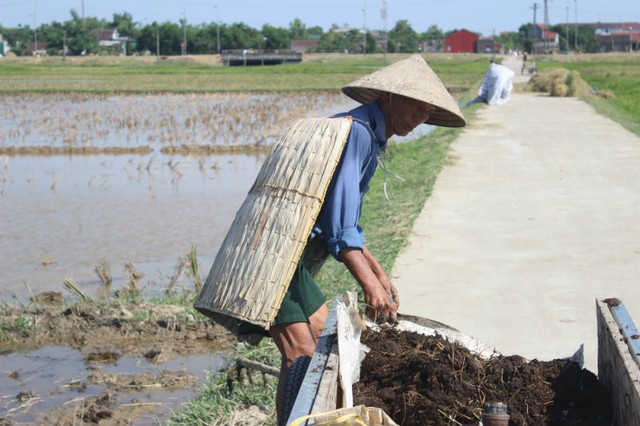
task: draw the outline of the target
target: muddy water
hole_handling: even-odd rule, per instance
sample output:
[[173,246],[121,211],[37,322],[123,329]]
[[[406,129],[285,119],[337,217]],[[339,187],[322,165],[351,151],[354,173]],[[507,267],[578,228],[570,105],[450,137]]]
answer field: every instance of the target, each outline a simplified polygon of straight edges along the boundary
[[7,159],[5,169],[7,177],[2,196],[2,235],[0,299],[14,294],[21,296],[46,290],[61,290],[65,279],[72,278],[84,288],[90,289],[100,283],[92,268],[98,261],[105,260],[110,264],[115,286],[125,279],[124,262],[130,262],[145,274],[141,282],[148,291],[161,290],[178,265],[178,257],[185,254],[192,245],[196,246],[204,270],[210,264],[236,212],[254,179],[264,156],[220,156],[213,158],[150,156],[32,157],[15,157]]
[[142,425],[157,424],[159,420],[165,419],[196,395],[198,390],[204,383],[203,372],[210,371],[215,372],[226,368],[230,363],[219,354],[195,355],[177,358],[158,366],[144,360],[125,356],[111,364],[87,363],[80,352],[66,347],[47,347],[31,352],[0,355],[0,412],[18,423],[32,423],[38,421],[38,416],[58,407],[65,406],[76,407],[80,412],[85,401],[101,393],[106,389],[106,385],[92,383],[88,378],[98,370],[105,373],[118,373],[123,375],[160,374],[164,371],[182,372],[200,378],[190,387],[174,390],[156,390],[150,385],[148,390],[136,392],[118,393],[115,405],[130,404],[148,405],[154,407],[151,413],[139,415],[132,424]]

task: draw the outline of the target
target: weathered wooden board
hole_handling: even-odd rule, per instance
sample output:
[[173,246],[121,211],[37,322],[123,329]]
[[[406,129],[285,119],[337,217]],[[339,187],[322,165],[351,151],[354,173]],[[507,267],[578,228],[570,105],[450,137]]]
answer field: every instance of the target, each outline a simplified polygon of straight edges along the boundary
[[[598,378],[609,391],[614,412],[614,426],[640,426],[640,368],[636,362],[637,354],[632,354],[628,339],[621,330],[630,326],[637,331],[633,323],[620,324],[617,319],[620,315],[614,315],[609,305],[611,302],[608,298],[609,304],[603,300],[597,300],[598,354]],[[616,305],[616,310],[626,310],[621,303]],[[623,321],[630,321],[628,313]]]
[[337,341],[332,345],[318,389],[316,397],[310,414],[314,415],[331,411],[341,407],[342,391],[339,379],[339,357]]

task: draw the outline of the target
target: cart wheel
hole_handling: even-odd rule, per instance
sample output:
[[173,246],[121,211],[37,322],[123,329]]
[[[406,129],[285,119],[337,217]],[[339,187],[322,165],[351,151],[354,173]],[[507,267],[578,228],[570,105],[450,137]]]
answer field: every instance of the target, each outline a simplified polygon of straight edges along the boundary
[[285,426],[288,420],[310,362],[311,356],[305,355],[295,359],[291,365],[286,378],[281,410],[281,422],[280,426]]

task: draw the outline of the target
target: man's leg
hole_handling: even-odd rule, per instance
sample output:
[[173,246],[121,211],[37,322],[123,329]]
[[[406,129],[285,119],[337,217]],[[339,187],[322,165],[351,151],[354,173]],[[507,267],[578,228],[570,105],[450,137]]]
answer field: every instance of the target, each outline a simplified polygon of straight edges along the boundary
[[303,322],[275,325],[271,327],[269,331],[282,356],[281,366],[276,401],[276,406],[278,418],[278,425],[288,419],[281,419],[281,408],[287,375],[292,362],[297,358],[304,355],[313,355],[319,338],[321,334],[329,312],[326,304],[323,304],[318,310],[309,317],[309,323]]

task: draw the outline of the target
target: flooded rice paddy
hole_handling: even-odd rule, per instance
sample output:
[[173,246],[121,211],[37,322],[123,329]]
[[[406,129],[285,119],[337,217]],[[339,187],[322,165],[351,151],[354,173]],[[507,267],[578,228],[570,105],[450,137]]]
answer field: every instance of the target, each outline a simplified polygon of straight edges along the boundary
[[[130,263],[144,274],[140,284],[147,295],[157,292],[174,276],[182,258],[192,247],[196,249],[202,273],[206,274],[236,212],[246,195],[266,155],[265,151],[255,151],[252,147],[272,144],[293,121],[301,117],[326,116],[357,106],[340,93],[236,94],[118,96],[69,95],[5,96],[0,101],[0,148],[30,148],[26,155],[0,155],[0,269],[0,300],[15,298],[22,301],[42,291],[62,290],[64,281],[71,278],[89,293],[101,284],[93,268],[101,261],[109,265],[115,289],[129,278],[123,265]],[[47,155],[47,147],[95,147],[109,153],[108,148],[149,148],[142,154]],[[189,148],[203,145],[239,147],[235,154],[171,155],[164,148],[182,146]],[[430,126],[420,126],[409,138],[428,132]]]
[[128,96],[57,95],[4,97],[0,105],[0,147],[90,146],[99,148],[118,147],[150,147],[147,154],[47,155],[12,155],[0,156],[0,243],[2,247],[0,254],[0,300],[16,296],[20,301],[45,290],[61,290],[64,280],[71,278],[88,291],[100,284],[93,267],[102,260],[109,263],[115,286],[125,280],[124,263],[129,262],[145,274],[140,282],[146,292],[160,291],[175,271],[180,259],[193,245],[197,251],[203,273],[207,272],[232,220],[254,179],[266,153],[222,155],[170,155],[161,153],[161,148],[180,145],[228,145],[244,147],[273,143],[290,123],[300,117],[329,115],[354,105],[340,94],[325,93],[311,96],[307,94],[275,95],[271,94]]
[[[307,94],[276,95],[258,94],[222,95],[120,96],[58,95],[0,97],[0,101],[0,279],[0,301],[27,306],[32,296],[47,291],[59,291],[73,301],[75,294],[65,292],[64,281],[73,280],[89,296],[97,295],[102,282],[94,267],[104,261],[113,277],[112,291],[125,286],[128,281],[127,262],[143,274],[138,283],[145,295],[161,294],[173,280],[177,288],[192,287],[193,280],[180,268],[187,253],[195,246],[202,275],[206,274],[235,214],[257,174],[267,152],[251,148],[271,145],[294,119],[307,116],[325,116],[355,105],[338,94],[327,93],[311,96]],[[131,424],[155,424],[193,398],[208,374],[223,370],[229,363],[226,352],[203,340],[184,354],[171,355],[173,333],[152,338],[170,358],[159,364],[144,357],[124,355],[113,362],[99,363],[87,361],[87,343],[75,348],[49,344],[24,353],[7,347],[0,352],[0,417],[38,425],[46,414],[75,423],[79,416],[89,422],[93,416],[126,416]],[[195,155],[190,148],[204,145],[238,147],[234,154]],[[32,323],[36,315],[26,312],[8,321]],[[50,148],[68,148],[73,155],[50,155]],[[77,155],[76,148],[93,148],[94,155]],[[176,147],[186,147],[186,155],[168,155]],[[124,388],[119,388],[115,380],[124,381]],[[74,331],[64,338],[74,341]]]

